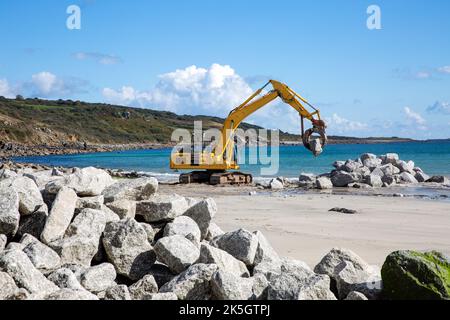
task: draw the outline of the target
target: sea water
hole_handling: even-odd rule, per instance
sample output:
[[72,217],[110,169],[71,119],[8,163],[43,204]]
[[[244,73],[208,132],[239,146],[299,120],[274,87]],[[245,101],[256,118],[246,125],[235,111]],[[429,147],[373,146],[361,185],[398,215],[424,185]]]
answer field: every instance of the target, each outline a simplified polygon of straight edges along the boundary
[[[401,160],[414,160],[416,165],[430,175],[443,175],[450,176],[450,141],[438,142],[414,142],[367,144],[345,144],[327,145],[320,156],[315,157],[302,146],[279,146],[279,170],[270,176],[281,176],[289,178],[296,178],[301,172],[318,174],[331,171],[333,162],[337,160],[355,159],[364,153],[372,153],[379,155],[393,152],[399,154]],[[55,166],[72,167],[82,167],[91,166],[129,171],[147,172],[157,176],[163,181],[178,176],[179,173],[169,169],[169,159],[172,149],[153,149],[151,150],[141,150],[119,151],[100,153],[93,153],[73,155],[58,155],[23,157],[13,159],[18,161]],[[241,171],[251,173],[255,177],[262,177],[261,168],[269,166],[258,163],[249,164],[249,149],[245,153],[246,163],[241,165]],[[270,154],[272,150],[261,150]]]

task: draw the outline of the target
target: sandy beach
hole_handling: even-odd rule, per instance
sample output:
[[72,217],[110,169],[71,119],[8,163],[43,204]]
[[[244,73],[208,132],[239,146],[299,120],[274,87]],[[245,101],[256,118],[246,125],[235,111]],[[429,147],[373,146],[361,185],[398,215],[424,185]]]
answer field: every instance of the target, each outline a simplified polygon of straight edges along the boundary
[[[319,262],[322,256],[333,247],[343,247],[353,250],[370,263],[381,265],[390,252],[401,249],[429,250],[435,249],[450,255],[450,202],[423,199],[353,195],[336,195],[325,193],[294,194],[286,195],[282,192],[269,192],[265,190],[258,190],[255,196],[248,193],[256,188],[248,187],[215,187],[204,185],[178,185],[172,186],[162,185],[160,189],[164,193],[176,193],[186,196],[202,197],[211,196],[217,201],[219,211],[215,221],[226,232],[242,227],[252,231],[261,230],[281,255],[305,261],[312,266]],[[327,211],[334,207],[343,207],[357,210],[358,214],[346,214]]]

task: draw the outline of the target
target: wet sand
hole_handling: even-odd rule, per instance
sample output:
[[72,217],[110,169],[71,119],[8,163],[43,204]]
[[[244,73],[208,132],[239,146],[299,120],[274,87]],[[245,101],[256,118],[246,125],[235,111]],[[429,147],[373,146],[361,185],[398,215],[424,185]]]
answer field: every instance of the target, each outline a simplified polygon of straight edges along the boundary
[[[173,186],[161,185],[161,193],[177,193],[185,196],[202,197],[212,196],[216,201],[219,208],[215,221],[226,232],[242,227],[252,231],[259,230],[263,232],[280,255],[302,260],[313,266],[318,262],[325,253],[334,247],[343,247],[353,250],[370,263],[381,265],[390,252],[400,249],[411,249],[422,250],[435,249],[450,255],[450,202],[433,200],[366,195],[338,194],[311,192],[307,193],[293,192],[272,192],[251,187],[216,187],[204,185],[177,185]],[[358,214],[346,214],[327,211],[334,207],[343,207],[357,210]],[[248,195],[252,191],[256,191],[256,195]]]

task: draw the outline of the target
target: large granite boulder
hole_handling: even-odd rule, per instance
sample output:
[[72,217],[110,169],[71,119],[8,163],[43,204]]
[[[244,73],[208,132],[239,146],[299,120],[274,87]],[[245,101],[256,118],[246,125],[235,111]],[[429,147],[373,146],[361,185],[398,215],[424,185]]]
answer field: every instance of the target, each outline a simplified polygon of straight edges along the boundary
[[316,188],[319,189],[332,189],[333,187],[333,185],[330,179],[331,178],[326,177],[322,176],[324,177],[318,177],[316,181]]
[[55,270],[59,268],[61,264],[61,260],[58,254],[54,250],[42,243],[37,239],[31,235],[27,234],[22,237],[21,243],[24,244],[23,252],[25,253],[36,268],[40,271],[45,274]]
[[355,266],[350,262],[343,262],[336,267],[335,274],[336,286],[339,298],[342,299],[346,298],[350,292],[355,291],[362,293],[368,298],[372,300],[378,299],[380,295],[382,288],[381,276],[379,268],[374,266],[371,266],[363,270],[355,268]]
[[129,287],[129,289],[131,296],[134,300],[145,300],[149,297],[148,296],[158,292],[158,286],[155,279],[153,275],[147,275]]
[[14,190],[10,188],[2,188],[0,191],[0,233],[4,234],[8,237],[13,237],[16,233],[19,227],[20,214],[19,211],[19,198],[18,193]]
[[129,218],[135,218],[136,210],[136,202],[131,200],[125,199],[120,199],[106,204],[106,206],[119,216],[120,219]]
[[249,278],[242,278],[232,273],[219,269],[213,275],[211,281],[211,289],[213,294],[213,298],[219,300],[248,300],[252,298],[253,294],[253,279]]
[[382,163],[382,160],[377,158],[368,158],[362,161],[364,166],[372,170],[375,168],[379,167]]
[[135,201],[147,200],[153,195],[155,194],[158,188],[158,182],[156,178],[150,177],[141,177],[143,178],[121,180],[107,187],[103,192],[105,199],[105,203],[113,202],[117,200],[124,199]]
[[351,160],[347,160],[343,166],[342,166],[341,170],[348,172],[353,172],[357,170],[359,168],[363,166],[362,162],[358,161]]
[[184,214],[184,215],[189,217],[193,219],[197,224],[200,229],[201,235],[202,240],[206,238],[210,224],[217,212],[217,205],[213,198],[207,198],[197,202],[188,208]]
[[64,235],[74,215],[76,204],[78,199],[76,194],[71,188],[61,187],[54,201],[48,217],[45,224],[43,231],[41,235],[41,239],[44,243],[49,244],[54,241],[61,239]]
[[446,300],[450,299],[450,260],[442,254],[434,251],[428,252],[421,252],[406,250],[402,250],[391,253],[386,259],[381,271],[384,286],[383,291],[383,297],[387,299],[400,300]]
[[220,269],[233,274],[239,277],[249,277],[249,272],[244,263],[238,260],[231,255],[225,251],[214,247],[206,243],[201,243],[200,252],[200,256],[197,263],[212,264],[216,264],[218,267]]
[[313,188],[315,185],[317,176],[311,173],[301,173],[299,177],[299,186],[302,187]]
[[426,174],[423,172],[417,171],[414,176],[418,182],[422,183],[428,181],[426,180],[430,179],[430,176]]
[[410,174],[414,174],[415,173],[414,170],[415,164],[413,161],[409,161],[407,162],[402,160],[398,160],[394,165],[399,169],[401,173],[404,172],[406,172]]
[[80,278],[82,286],[87,290],[95,294],[106,290],[111,286],[115,285],[114,281],[116,278],[116,273],[115,269],[113,265],[109,263],[104,263],[88,268],[82,273]]
[[332,166],[337,170],[342,170],[342,168],[345,164],[345,161],[337,161],[333,162]]
[[408,184],[417,184],[418,182],[417,180],[411,173],[407,172],[403,172],[400,174],[400,178],[401,182]]
[[15,293],[19,289],[16,284],[14,280],[8,273],[4,272],[0,272],[0,301],[7,299],[7,298]]
[[388,163],[386,164],[379,167],[379,168],[383,173],[384,176],[392,177],[393,176],[400,173],[400,169],[397,168],[397,167],[390,163]]
[[379,267],[370,265],[353,252],[347,249],[335,248],[328,252],[316,266],[314,272],[328,275],[331,279],[331,288],[341,300],[346,298],[351,291],[358,291],[364,294],[371,299],[376,299],[379,297],[382,287],[381,277]]
[[169,223],[167,223],[164,229],[164,237],[176,235],[180,235],[194,242],[195,243],[199,243],[201,239],[201,232],[197,224],[194,220],[187,216],[179,216]]
[[55,284],[61,289],[65,289],[82,290],[84,289],[73,272],[73,271],[68,268],[60,268],[50,274],[47,278]]
[[37,186],[33,180],[27,177],[21,176],[23,177],[18,177],[13,180],[10,187],[18,193],[19,197],[19,212],[23,215],[29,215],[33,213],[39,209],[44,203],[41,193]]
[[450,182],[450,181],[447,177],[443,176],[432,176],[432,177],[426,180],[426,182],[433,183],[438,183],[448,185]]
[[258,242],[257,248],[255,256],[254,263],[256,265],[262,262],[268,262],[268,261],[276,263],[281,263],[281,262],[280,258],[275,250],[270,244],[268,240],[266,238],[261,231],[255,231],[254,234],[256,235]]
[[268,299],[271,300],[336,300],[336,298],[330,290],[330,278],[325,275],[318,275],[314,274],[306,277],[293,273],[283,272],[282,274],[270,282],[268,289]]
[[359,174],[353,172],[341,171],[333,171],[331,175],[331,181],[334,187],[346,187],[350,184],[355,182],[359,182],[360,178]]
[[188,208],[188,204],[185,198],[175,194],[170,195],[155,195],[150,198],[152,199],[137,202],[136,214],[142,216],[146,222],[150,223],[155,222],[168,221],[173,219],[184,214]]
[[50,293],[58,290],[58,287],[44,276],[41,272],[36,269],[28,257],[23,251],[15,250],[4,250],[0,255],[0,271],[4,271],[10,275],[18,286],[27,290],[31,293],[41,294]]
[[314,272],[320,274],[325,274],[333,278],[335,278],[337,274],[336,269],[342,270],[340,267],[342,262],[348,262],[352,264],[356,269],[361,270],[367,270],[371,266],[366,262],[359,256],[351,250],[340,248],[334,248],[328,252],[314,268]]
[[213,264],[205,264],[199,263],[191,266],[186,270],[161,287],[159,293],[169,292],[174,293],[181,300],[210,300],[212,293],[210,282],[214,274],[218,269],[217,265]]
[[35,183],[40,191],[44,190],[47,183],[48,183],[53,180],[61,179],[63,177],[57,177],[52,175],[52,170],[44,170],[42,171],[38,171],[26,173],[23,174],[23,176],[32,179]]
[[258,246],[258,239],[256,235],[244,229],[239,229],[239,230],[228,232],[215,238],[211,241],[211,245],[221,249],[227,252],[237,259],[243,262],[248,266],[253,266],[255,257]]
[[110,287],[104,292],[104,300],[112,300],[117,301],[128,300],[132,300],[128,287],[125,285],[114,285]]
[[144,228],[136,221],[130,218],[126,218],[117,222],[111,222],[107,224],[103,234],[103,244],[107,255],[110,262],[115,266],[117,273],[127,277],[133,280],[138,280],[148,273],[155,261],[155,254],[152,247],[148,241],[147,234]]
[[389,163],[395,165],[399,159],[399,158],[398,154],[394,153],[388,153],[385,155],[380,156],[380,160],[381,159],[383,164],[387,164]]
[[364,161],[369,160],[373,160],[377,159],[377,156],[375,154],[369,153],[363,153],[365,154],[361,154],[359,158],[360,158],[361,162],[365,163],[364,162]]
[[87,266],[91,266],[91,262],[98,251],[101,236],[106,224],[106,216],[102,211],[93,209],[84,209],[81,213],[76,216],[72,223],[68,227],[64,238],[54,241],[49,244],[61,257],[63,263],[79,264]]
[[383,183],[381,177],[377,175],[369,174],[365,179],[365,183],[366,183],[371,186],[375,188],[377,188],[382,187]]
[[176,273],[180,273],[196,262],[200,255],[200,251],[191,241],[180,235],[175,235],[171,236],[164,237],[158,240],[154,247],[154,248],[158,261],[162,262],[170,268],[172,272]]
[[100,196],[84,197],[78,198],[76,205],[76,213],[77,213],[84,209],[92,209],[101,210],[104,203],[104,198],[101,194]]
[[283,182],[276,178],[270,180],[269,185],[270,189],[275,190],[280,190],[284,188]]
[[48,217],[48,208],[46,204],[41,205],[33,214],[26,216],[20,216],[19,227],[16,236],[21,237],[26,234],[30,234],[36,238],[40,239],[45,226],[46,221]]
[[216,237],[217,237],[224,234],[225,233],[218,225],[213,222],[211,222],[208,228],[206,238],[205,236],[205,240],[210,241]]
[[42,300],[60,300],[65,301],[69,300],[73,301],[82,300],[99,300],[97,296],[93,294],[88,291],[84,290],[64,289],[60,289],[60,290],[44,296]]
[[57,194],[61,188],[66,187],[73,189],[78,196],[96,196],[102,194],[104,189],[114,183],[113,179],[111,177],[106,171],[92,167],[89,167],[81,169],[77,169],[74,173],[64,176],[63,179],[59,179],[48,183],[45,189],[49,194]]

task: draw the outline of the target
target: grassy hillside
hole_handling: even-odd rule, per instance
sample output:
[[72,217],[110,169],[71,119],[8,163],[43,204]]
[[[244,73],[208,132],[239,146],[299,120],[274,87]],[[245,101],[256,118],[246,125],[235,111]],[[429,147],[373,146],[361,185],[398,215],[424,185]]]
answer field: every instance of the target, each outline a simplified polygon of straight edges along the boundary
[[[0,96],[0,143],[12,142],[28,145],[60,145],[64,143],[71,143],[86,142],[90,144],[118,144],[141,143],[169,143],[173,129],[180,128],[192,129],[195,120],[203,120],[204,129],[213,128],[221,128],[224,119],[215,117],[201,116],[179,115],[169,112],[146,109],[132,108],[122,106],[66,100],[59,100],[55,101],[38,99],[6,99]],[[370,139],[360,139],[348,137],[330,137],[331,143],[348,142],[370,142]],[[280,132],[280,141],[300,141],[299,136],[291,134]],[[240,127],[244,129],[253,128],[257,129],[261,127],[244,123]],[[382,138],[383,141],[391,139]]]
[[[203,125],[205,129],[213,127],[220,128],[223,120],[216,117],[180,115],[169,112],[150,110],[103,104],[87,103],[76,101],[52,101],[37,99],[13,100],[2,98],[0,102],[0,137],[3,142],[15,142],[27,144],[58,144],[63,141],[72,142],[107,143],[113,144],[134,143],[150,143],[155,142],[164,143],[169,141],[173,130],[177,128],[183,128],[192,129],[195,120],[203,120]],[[247,124],[241,124],[242,128],[260,128]]]

